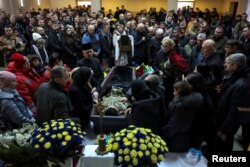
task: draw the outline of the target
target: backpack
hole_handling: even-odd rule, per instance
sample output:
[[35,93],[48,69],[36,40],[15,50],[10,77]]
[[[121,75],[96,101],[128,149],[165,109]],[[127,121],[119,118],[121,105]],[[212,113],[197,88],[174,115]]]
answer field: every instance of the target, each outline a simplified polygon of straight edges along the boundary
[[132,51],[132,47],[130,39],[128,35],[121,35],[121,37],[119,41],[119,47],[121,52],[131,52]]

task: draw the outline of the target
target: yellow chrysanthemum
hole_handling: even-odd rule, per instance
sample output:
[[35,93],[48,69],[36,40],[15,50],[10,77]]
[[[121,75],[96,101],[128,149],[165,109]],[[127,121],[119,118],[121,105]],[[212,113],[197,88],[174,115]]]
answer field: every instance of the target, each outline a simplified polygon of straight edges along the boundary
[[112,150],[112,144],[109,144],[106,149],[108,152]]
[[118,156],[118,162],[121,163],[122,163],[123,159],[122,156]]
[[147,145],[150,150],[153,146],[152,143],[148,143]]
[[57,136],[58,139],[61,139],[62,138],[62,134],[58,133]]
[[144,156],[142,155],[144,155],[142,151],[138,151],[138,155],[140,158]]
[[71,127],[72,126],[75,126],[75,123],[74,122],[70,122]]
[[126,129],[123,129],[119,132],[124,133],[126,132]]
[[39,149],[40,147],[40,145],[36,144],[35,144],[34,148]]
[[163,140],[161,140],[161,145],[166,146],[166,142]]
[[144,142],[145,144],[145,140],[144,139],[140,139],[139,142],[143,144]]
[[137,143],[132,143],[132,147],[135,148],[137,147]]
[[54,139],[57,137],[54,133],[52,136],[51,134],[51,138]]
[[156,165],[158,158],[157,160],[157,156],[154,154],[153,153],[150,157],[150,158],[153,164],[154,162]]
[[128,133],[127,136],[127,138],[131,140],[134,136],[134,134],[132,133]]
[[131,145],[131,141],[127,141],[123,143],[125,144],[123,145],[127,146],[130,146]]
[[46,131],[45,135],[48,136],[51,134],[47,132]]
[[128,162],[130,161],[130,156],[128,155],[127,154],[124,158],[125,161]]
[[137,134],[138,130],[139,129],[135,129],[131,132],[134,134]]
[[115,137],[121,136],[119,135],[121,134],[117,132],[115,135]]
[[121,149],[119,149],[118,152],[119,155],[122,155],[123,154],[123,150]]
[[168,152],[169,152],[169,149],[166,147],[164,147],[165,151]]
[[116,137],[115,139],[116,141],[120,141],[122,139],[120,137]]
[[137,142],[137,138],[133,138],[132,141],[132,142],[136,143],[134,142]]
[[67,144],[66,140],[65,142],[64,140],[62,143],[62,146],[66,146]]
[[124,137],[123,140],[124,143],[128,141],[128,138],[126,137]]
[[164,156],[162,154],[158,156],[159,161],[163,161],[164,160]]
[[158,148],[160,148],[160,144],[158,143],[154,143],[154,146]]
[[136,150],[132,150],[130,153],[131,158],[133,158],[137,157],[137,153]]
[[124,152],[124,156],[125,155],[129,154],[130,150],[127,148],[125,148],[123,154]]
[[63,136],[67,136],[69,133],[67,131],[63,131],[62,134]]
[[39,139],[41,136],[41,134],[39,134],[35,136],[37,137],[35,138]]
[[63,129],[65,127],[63,126],[59,126],[58,129]]
[[113,151],[115,151],[119,149],[119,143],[117,142],[116,141],[113,145]]
[[44,137],[42,137],[39,139],[39,143],[40,141],[41,143],[44,142]]
[[156,147],[153,147],[151,150],[151,151],[153,154],[157,154],[158,150]]
[[69,141],[73,138],[69,135],[65,136],[65,141]]
[[147,150],[147,146],[144,144],[140,144],[140,149],[143,151]]
[[73,131],[77,131],[77,128],[75,127],[72,128]]
[[146,129],[144,130],[148,133],[149,133],[153,132],[149,129]]
[[138,159],[137,158],[133,158],[132,162],[134,166],[137,166],[138,164]]
[[44,147],[45,149],[49,149],[51,146],[51,142],[46,142],[44,145]]
[[151,138],[152,143],[155,143],[155,139],[153,138]]
[[54,131],[58,130],[58,128],[56,127],[54,127],[53,130]]
[[145,152],[146,157],[147,156],[151,155],[150,154],[150,153],[147,149]]

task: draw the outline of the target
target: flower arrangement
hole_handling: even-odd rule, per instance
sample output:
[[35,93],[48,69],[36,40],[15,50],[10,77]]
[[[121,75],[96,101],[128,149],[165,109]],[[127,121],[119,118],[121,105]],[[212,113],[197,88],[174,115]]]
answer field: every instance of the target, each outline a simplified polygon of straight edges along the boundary
[[140,128],[136,128],[136,127],[132,125],[125,129],[121,130],[121,131],[116,133],[113,137],[109,139],[107,147],[107,151],[112,152],[114,152],[115,156],[115,165],[121,165],[122,167],[129,166],[147,166],[145,165],[156,166],[160,161],[164,160],[165,155],[168,151],[165,141],[162,140],[160,136],[153,134],[150,129]]
[[32,135],[32,138],[31,143],[33,148],[36,152],[40,153],[50,161],[51,161],[57,164],[61,162],[65,162],[66,159],[72,157],[78,157],[82,154],[83,144],[82,146],[84,133],[82,132],[79,124],[77,124],[69,119],[59,119],[55,120],[51,120],[50,122],[45,122],[41,128],[35,129]]
[[138,66],[134,69],[136,69],[136,75],[139,77],[143,75],[144,73],[151,74],[154,72],[154,68],[153,70],[152,66],[145,65],[143,62],[142,64]]
[[175,75],[175,73],[183,74],[187,74],[189,71],[189,65],[185,58],[180,54],[179,54],[176,52],[171,52],[169,56],[169,59],[166,61],[161,63],[160,67],[162,71],[169,75]]
[[41,159],[39,159],[37,154],[34,154],[33,150],[30,144],[31,133],[32,133],[34,129],[33,125],[27,124],[23,124],[23,128],[18,129],[14,129],[10,131],[7,131],[1,134],[0,135],[0,159],[7,162],[12,164],[14,166],[26,166],[28,165],[35,166],[36,163],[40,163]]

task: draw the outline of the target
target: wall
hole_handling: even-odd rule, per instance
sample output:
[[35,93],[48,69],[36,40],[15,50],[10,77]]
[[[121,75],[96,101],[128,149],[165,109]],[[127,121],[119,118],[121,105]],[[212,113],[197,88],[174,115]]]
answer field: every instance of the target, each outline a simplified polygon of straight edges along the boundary
[[50,0],[50,8],[54,8],[52,9],[57,8],[68,7],[69,4],[73,7],[77,6],[76,5],[76,0]]
[[121,7],[121,5],[124,5],[126,9],[134,13],[134,12],[138,12],[143,9],[145,9],[149,10],[151,8],[149,7],[154,7],[158,10],[162,7],[166,9],[167,9],[167,0],[102,0],[102,6],[105,7],[105,11],[108,11],[108,9],[112,9],[113,13],[114,12],[116,11],[116,7]]
[[23,0],[23,5],[25,6],[21,7],[21,5],[20,0],[0,0],[0,10],[3,11],[3,10],[7,12],[14,13],[12,14],[17,14],[17,9],[21,8],[24,12],[29,11],[30,9],[30,7],[35,7],[33,8],[38,9],[40,7],[42,8],[46,8],[50,6],[50,0],[40,0],[41,4],[40,5],[38,8],[37,0]]
[[223,10],[221,10],[225,12],[229,12],[230,1],[231,2],[238,2],[238,7],[237,14],[241,14],[247,11],[246,10],[248,4],[248,0],[223,0],[225,1],[223,6]]
[[194,4],[194,8],[199,7],[203,12],[207,7],[211,12],[212,8],[217,8],[217,11],[220,13],[224,12],[222,10],[224,4],[224,0],[196,0]]

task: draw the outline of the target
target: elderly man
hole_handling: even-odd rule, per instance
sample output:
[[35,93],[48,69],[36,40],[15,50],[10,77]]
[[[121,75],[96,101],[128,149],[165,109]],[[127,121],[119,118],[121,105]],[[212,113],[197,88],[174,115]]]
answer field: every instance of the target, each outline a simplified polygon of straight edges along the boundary
[[205,58],[201,61],[205,63],[209,66],[211,72],[214,74],[216,82],[215,82],[216,84],[220,83],[220,82],[222,78],[221,78],[223,66],[223,63],[221,58],[217,52],[216,54],[215,42],[213,40],[209,39],[207,41],[206,39],[202,45],[202,49],[201,49],[203,57]]
[[69,114],[73,109],[71,103],[64,89],[68,80],[70,76],[70,75],[67,69],[63,66],[55,66],[51,71],[51,79],[49,83],[45,83],[41,84],[37,91],[35,98],[38,116],[38,125],[41,126],[43,122],[47,122],[53,119],[65,118],[69,118]]
[[100,62],[97,58],[93,57],[93,49],[91,44],[89,43],[85,44],[83,44],[82,47],[83,58],[79,61],[77,63],[77,67],[85,66],[91,68],[93,71],[93,76],[91,78],[91,85],[94,87],[99,87],[104,77]]
[[[249,72],[249,70],[246,64],[247,63],[246,56],[243,54],[239,53],[235,53],[226,58],[224,66],[225,70],[228,74],[224,77],[225,82],[224,83],[221,92],[221,98],[218,107],[217,119],[216,120],[218,130],[216,142],[216,149],[219,151],[232,151],[233,145],[234,134],[235,134],[239,126],[239,122],[237,120],[237,102],[239,99],[239,95],[236,99],[236,96],[235,96],[242,87]],[[245,99],[240,99],[243,100]]]

